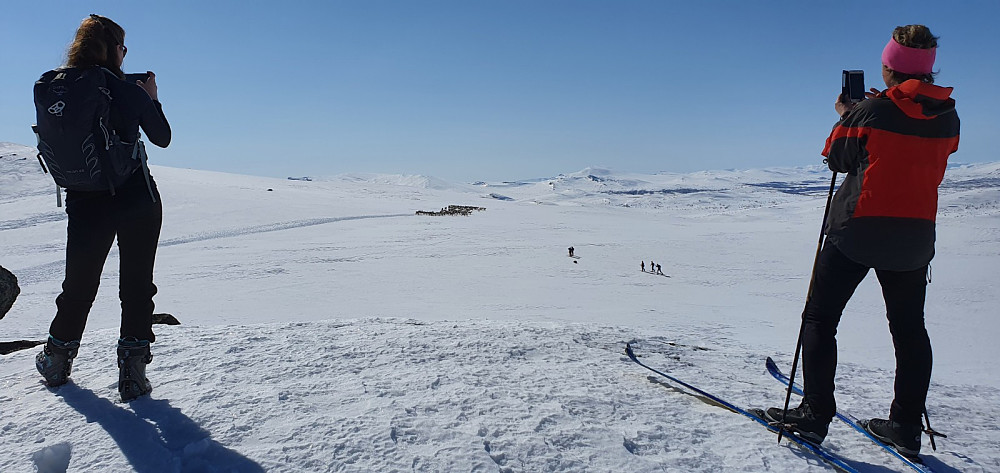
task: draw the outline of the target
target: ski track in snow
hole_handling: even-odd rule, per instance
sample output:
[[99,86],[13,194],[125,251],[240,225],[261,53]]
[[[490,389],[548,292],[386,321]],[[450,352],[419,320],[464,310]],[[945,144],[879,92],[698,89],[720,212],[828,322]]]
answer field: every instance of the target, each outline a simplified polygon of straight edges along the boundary
[[[159,242],[160,248],[205,241],[301,228],[338,222],[356,220],[407,217],[414,214],[389,214],[387,215],[372,215],[320,218],[253,226],[166,239]],[[35,284],[48,280],[62,280],[65,263],[65,259],[49,263],[18,269],[19,281],[25,285]],[[66,219],[64,215],[60,218],[45,221],[39,220],[32,220],[31,225]],[[108,257],[114,257],[117,253],[117,247],[113,247]],[[9,228],[23,228],[30,225],[13,225]],[[0,230],[9,229],[3,227],[4,222],[0,222]]]
[[410,217],[415,214],[389,214],[387,215],[370,215],[320,218],[278,223],[241,228],[231,230],[207,233],[175,238],[167,239],[160,242],[159,246],[164,247],[223,238],[227,238],[294,229],[345,221],[387,218]]
[[44,214],[39,214],[29,217],[21,219],[13,220],[0,221],[0,231],[29,227],[54,222],[65,220],[67,219],[66,215],[62,213],[52,214],[54,213],[46,213]]

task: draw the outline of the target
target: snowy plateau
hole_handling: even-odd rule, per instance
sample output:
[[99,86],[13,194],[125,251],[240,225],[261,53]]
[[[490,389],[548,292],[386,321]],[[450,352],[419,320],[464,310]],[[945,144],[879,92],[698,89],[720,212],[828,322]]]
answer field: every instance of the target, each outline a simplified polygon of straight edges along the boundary
[[[808,472],[833,470],[814,455],[735,414],[631,362],[622,352],[630,342],[644,363],[742,407],[781,406],[785,391],[764,369],[768,355],[789,371],[831,174],[822,164],[800,168],[635,174],[593,168],[545,179],[457,184],[422,176],[350,175],[280,179],[173,168],[154,156],[152,169],[165,207],[156,267],[156,311],[175,315],[181,325],[159,325],[148,375],[155,388],[151,395],[124,405],[118,397],[115,351],[119,323],[117,250],[112,248],[69,385],[49,389],[32,366],[38,347],[0,355],[0,472],[720,472]],[[951,164],[940,189],[937,249],[925,312],[936,360],[927,406],[934,429],[948,434],[933,452],[925,435],[921,457],[936,472],[1000,472],[1000,295],[1000,163]],[[63,276],[66,213],[56,206],[54,183],[40,170],[32,147],[0,142],[0,264],[18,276],[21,294],[0,325],[0,342],[45,339]],[[860,418],[886,416],[892,396],[894,358],[878,282],[870,273],[847,307],[839,331],[838,407]],[[906,466],[842,423],[834,421],[824,446],[863,472],[909,471]],[[485,207],[466,216],[422,216],[450,205]],[[663,275],[649,273],[651,261],[661,266]]]

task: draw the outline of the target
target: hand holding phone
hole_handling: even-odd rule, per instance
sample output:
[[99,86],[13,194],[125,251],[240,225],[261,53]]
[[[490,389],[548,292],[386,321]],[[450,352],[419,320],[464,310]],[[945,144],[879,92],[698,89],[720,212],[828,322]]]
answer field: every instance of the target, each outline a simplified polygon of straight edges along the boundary
[[147,92],[147,93],[154,101],[158,101],[158,94],[157,85],[155,81],[155,73],[148,71],[146,73],[132,74],[125,74],[126,79],[125,80],[138,85]]
[[852,110],[853,110],[857,103],[846,100],[844,94],[840,94],[835,102],[835,110],[838,115],[843,118]]
[[149,71],[141,73],[126,73],[124,79],[126,82],[134,84],[138,81],[146,82],[149,77]]

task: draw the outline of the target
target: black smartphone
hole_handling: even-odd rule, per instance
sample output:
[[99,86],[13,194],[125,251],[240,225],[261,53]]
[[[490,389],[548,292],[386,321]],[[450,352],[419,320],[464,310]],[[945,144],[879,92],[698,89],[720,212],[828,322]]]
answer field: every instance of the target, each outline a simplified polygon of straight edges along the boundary
[[140,80],[144,82],[148,81],[149,75],[147,71],[142,73],[126,73],[124,80],[129,83],[135,84],[136,80]]
[[856,103],[865,99],[864,70],[843,70],[842,75],[842,100],[846,103]]

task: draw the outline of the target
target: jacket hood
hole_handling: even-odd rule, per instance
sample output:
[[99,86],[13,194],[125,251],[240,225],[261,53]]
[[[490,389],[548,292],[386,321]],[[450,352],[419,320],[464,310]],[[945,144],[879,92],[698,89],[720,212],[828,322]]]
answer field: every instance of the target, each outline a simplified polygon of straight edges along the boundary
[[910,79],[901,84],[886,90],[885,95],[909,117],[919,119],[932,119],[945,114],[955,112],[955,100],[949,97],[954,89],[950,87],[941,87],[914,79]]

